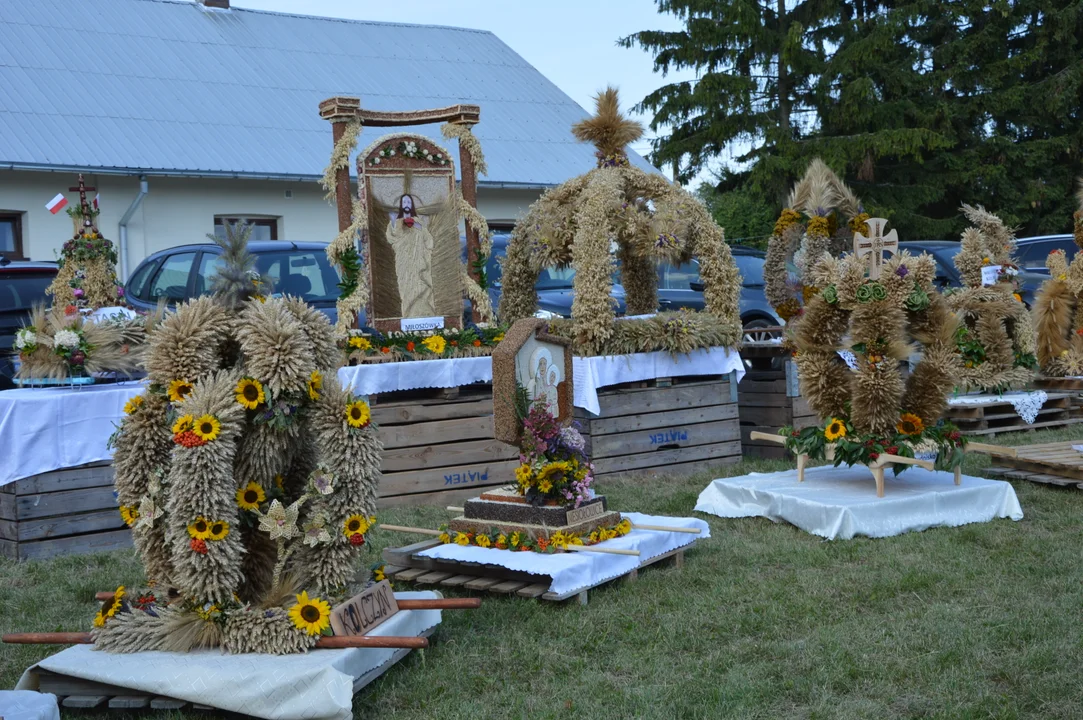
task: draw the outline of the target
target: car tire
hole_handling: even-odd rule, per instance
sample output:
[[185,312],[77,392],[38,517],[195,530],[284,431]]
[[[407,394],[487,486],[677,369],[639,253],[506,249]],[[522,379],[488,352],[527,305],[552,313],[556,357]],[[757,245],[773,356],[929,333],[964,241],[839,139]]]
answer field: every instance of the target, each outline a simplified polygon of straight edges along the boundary
[[[777,328],[779,324],[763,318],[756,318],[743,323],[743,342],[762,342],[778,336],[778,332],[764,332],[769,328]],[[766,358],[756,358],[745,361],[746,367],[750,369],[763,370],[784,370],[786,358],[781,356]]]

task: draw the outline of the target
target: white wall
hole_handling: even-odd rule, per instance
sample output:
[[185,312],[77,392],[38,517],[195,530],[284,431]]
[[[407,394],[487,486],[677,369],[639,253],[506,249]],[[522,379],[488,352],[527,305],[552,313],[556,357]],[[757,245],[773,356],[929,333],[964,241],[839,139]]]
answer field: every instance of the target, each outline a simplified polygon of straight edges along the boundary
[[[337,233],[337,211],[323,199],[323,192],[317,182],[302,182],[148,177],[149,193],[128,223],[128,268],[130,273],[146,255],[179,244],[206,241],[206,234],[212,232],[215,215],[278,217],[278,239],[329,242]],[[62,244],[72,236],[72,222],[63,211],[54,216],[44,206],[57,192],[64,192],[71,206],[78,202],[78,194],[66,190],[78,183],[73,173],[0,171],[0,212],[23,212],[23,254],[34,260],[54,260]],[[119,246],[119,222],[139,190],[139,177],[86,174],[84,180],[101,194],[100,231]],[[479,209],[491,223],[513,224],[541,192],[537,191],[480,188],[478,200]],[[293,199],[284,199],[285,190],[292,190]]]

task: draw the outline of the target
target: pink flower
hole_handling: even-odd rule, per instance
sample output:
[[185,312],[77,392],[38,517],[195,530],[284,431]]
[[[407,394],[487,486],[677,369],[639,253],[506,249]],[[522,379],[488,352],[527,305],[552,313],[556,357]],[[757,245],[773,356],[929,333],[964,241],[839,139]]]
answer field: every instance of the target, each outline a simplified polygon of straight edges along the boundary
[[80,288],[74,288],[73,293],[74,297],[77,298],[82,298],[84,295],[84,291]]

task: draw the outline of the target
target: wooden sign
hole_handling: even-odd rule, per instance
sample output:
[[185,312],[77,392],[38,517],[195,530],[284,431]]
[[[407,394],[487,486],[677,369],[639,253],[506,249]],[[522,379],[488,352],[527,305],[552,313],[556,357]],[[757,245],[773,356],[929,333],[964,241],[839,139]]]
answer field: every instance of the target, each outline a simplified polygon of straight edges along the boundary
[[552,416],[563,424],[569,423],[573,415],[573,382],[571,341],[548,333],[548,325],[543,319],[525,318],[515,322],[492,354],[495,438],[509,444],[519,444],[519,422],[514,405],[517,387],[524,388],[531,402],[545,405]]
[[364,635],[397,613],[399,609],[389,582],[385,580],[367,588],[359,594],[347,601],[333,608],[330,619],[331,628],[336,636],[357,636]]

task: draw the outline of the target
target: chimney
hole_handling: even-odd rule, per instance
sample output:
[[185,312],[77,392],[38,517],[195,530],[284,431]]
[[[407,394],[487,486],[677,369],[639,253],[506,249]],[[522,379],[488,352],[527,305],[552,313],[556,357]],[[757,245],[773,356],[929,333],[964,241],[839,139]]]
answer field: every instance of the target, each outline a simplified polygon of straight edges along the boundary
[[205,7],[228,10],[230,9],[230,0],[202,0],[202,3]]

